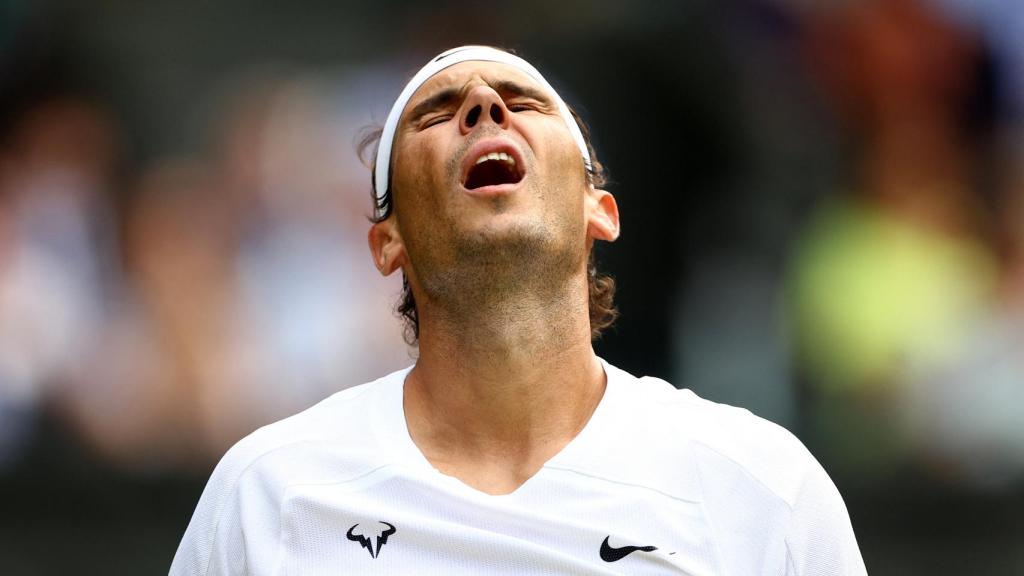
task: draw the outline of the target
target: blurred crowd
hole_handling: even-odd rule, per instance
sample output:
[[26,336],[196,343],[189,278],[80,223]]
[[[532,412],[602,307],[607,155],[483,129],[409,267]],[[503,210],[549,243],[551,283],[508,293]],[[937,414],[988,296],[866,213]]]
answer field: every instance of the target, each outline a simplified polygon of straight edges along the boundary
[[20,451],[30,445],[42,417],[65,424],[94,456],[127,469],[156,472],[209,465],[234,441],[262,424],[290,415],[340,389],[365,381],[412,362],[390,313],[396,283],[379,277],[366,253],[367,171],[352,152],[362,119],[345,112],[343,89],[313,79],[252,76],[238,81],[218,106],[207,149],[188,157],[161,157],[135,173],[126,173],[121,161],[125,134],[102,104],[71,94],[55,94],[33,102],[13,118],[0,150],[0,467],[16,464]]
[[844,454],[844,466],[867,478],[881,478],[908,466],[939,479],[981,488],[1001,487],[1024,480],[1024,177],[1024,100],[1019,83],[1024,76],[1024,14],[1010,2],[971,3],[876,0],[857,3],[814,20],[807,41],[813,71],[844,132],[848,148],[847,175],[838,194],[827,197],[812,215],[794,248],[787,291],[800,366],[810,384],[808,430]]
[[[740,252],[730,248],[699,262],[682,294],[676,319],[677,381],[698,388],[703,395],[743,405],[797,430],[833,474],[847,482],[877,487],[912,478],[927,478],[941,485],[981,491],[1013,489],[1024,484],[1024,9],[1015,1],[872,0],[820,3],[791,0],[777,3],[732,41],[756,71],[747,72],[754,129],[772,133],[755,137],[756,177],[740,184],[772,193],[749,228],[775,226]],[[801,111],[771,101],[802,99],[777,86],[806,85]],[[809,184],[821,188],[804,199],[790,191]],[[781,265],[770,252],[779,245]]]
[[[379,278],[364,248],[370,202],[368,172],[354,154],[360,130],[408,69],[396,66],[380,72],[249,73],[200,98],[207,102],[206,139],[190,153],[162,155],[139,163],[125,153],[133,134],[105,101],[72,91],[51,91],[7,111],[0,139],[0,470],[17,465],[44,423],[61,422],[97,459],[126,469],[157,472],[209,466],[230,444],[259,425],[289,415],[342,388],[369,380],[413,361],[392,312],[399,280]],[[813,146],[834,148],[839,168],[793,225],[775,223],[771,204],[804,202],[795,197],[758,198],[750,207],[767,206],[759,222],[785,239],[782,265],[709,251],[680,289],[674,322],[676,384],[746,406],[798,430],[842,476],[877,482],[908,470],[979,490],[1018,485],[1024,480],[1024,10],[1013,0],[866,0],[824,3],[778,0],[751,3],[772,14],[771,24],[794,68],[828,121]],[[748,96],[765,107],[781,93],[767,74]],[[807,127],[775,126],[780,139]],[[766,159],[778,152],[767,138]]]

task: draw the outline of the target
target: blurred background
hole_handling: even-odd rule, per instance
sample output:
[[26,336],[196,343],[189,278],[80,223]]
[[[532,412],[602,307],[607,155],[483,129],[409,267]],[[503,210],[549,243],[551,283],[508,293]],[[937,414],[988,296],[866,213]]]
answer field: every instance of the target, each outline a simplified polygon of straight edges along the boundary
[[392,311],[400,284],[378,276],[364,246],[370,208],[369,176],[354,152],[363,127],[381,122],[403,83],[429,57],[454,44],[484,43],[514,48],[537,65],[591,124],[599,156],[609,168],[623,220],[623,239],[598,251],[599,265],[618,279],[621,320],[596,345],[600,355],[633,373],[660,376],[712,400],[743,406],[792,430],[812,449],[844,494],[870,574],[1024,574],[1024,5],[1018,0],[850,0],[524,1],[502,5],[464,1],[156,2],[83,0],[69,3],[5,0],[0,12],[0,572],[13,575],[165,573],[209,473],[226,448],[253,429],[309,406],[325,396],[413,362]]

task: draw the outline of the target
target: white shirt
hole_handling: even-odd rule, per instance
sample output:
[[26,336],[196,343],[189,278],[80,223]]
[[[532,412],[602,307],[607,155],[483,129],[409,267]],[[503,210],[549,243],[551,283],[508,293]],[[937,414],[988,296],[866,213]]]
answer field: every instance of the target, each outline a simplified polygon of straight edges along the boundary
[[234,446],[216,466],[170,568],[171,575],[280,575],[421,574],[472,575],[515,574],[860,575],[866,573],[844,504],[832,481],[801,443],[788,431],[740,409],[709,402],[658,379],[634,377],[606,363],[607,387],[603,398],[582,432],[512,494],[495,496],[484,494],[433,468],[410,439],[403,409],[403,384],[409,368],[338,393],[302,413],[258,430]]

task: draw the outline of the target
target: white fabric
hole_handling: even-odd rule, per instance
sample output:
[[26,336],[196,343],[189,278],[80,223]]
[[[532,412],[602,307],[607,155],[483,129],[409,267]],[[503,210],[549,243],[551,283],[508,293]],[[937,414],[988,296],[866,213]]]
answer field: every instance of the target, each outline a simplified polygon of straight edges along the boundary
[[[533,477],[510,495],[491,497],[433,469],[409,437],[402,406],[402,388],[408,369],[339,393],[300,414],[258,430],[231,449],[214,471],[171,566],[170,575],[271,575],[417,574],[476,575],[521,574],[843,575],[866,574],[843,500],[824,471],[798,440],[784,429],[742,410],[706,401],[654,378],[636,378],[605,363],[608,391],[583,431]],[[606,538],[610,547],[655,546],[655,551],[636,551],[612,563],[601,559],[600,551]],[[374,537],[395,527],[379,548]],[[369,536],[370,549],[348,537]]]
[[[448,50],[434,58],[418,71],[405,87],[393,105],[386,120],[378,147],[375,166],[375,192],[379,207],[388,192],[390,164],[394,137],[399,121],[406,106],[418,88],[440,71],[459,63],[467,61],[491,61],[513,66],[528,75],[550,94],[558,105],[559,111],[580,151],[587,169],[591,167],[591,160],[585,140],[580,129],[563,100],[536,68],[521,58],[510,53],[485,46],[463,46]],[[378,207],[378,215],[382,215]]]

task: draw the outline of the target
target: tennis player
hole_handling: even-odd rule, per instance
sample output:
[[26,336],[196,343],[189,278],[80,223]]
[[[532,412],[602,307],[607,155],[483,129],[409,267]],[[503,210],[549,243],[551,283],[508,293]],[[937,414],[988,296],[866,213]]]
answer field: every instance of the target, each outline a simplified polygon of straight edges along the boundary
[[450,50],[427,62],[399,95],[381,132],[373,170],[376,217],[368,236],[372,258],[383,275],[401,271],[407,283],[400,308],[420,349],[415,366],[334,395],[302,413],[256,431],[231,449],[213,472],[171,566],[171,575],[513,574],[862,575],[865,571],[844,502],[824,470],[792,434],[743,410],[713,403],[655,378],[637,378],[597,358],[590,342],[614,317],[611,280],[596,273],[591,255],[595,241],[614,241],[620,233],[616,199],[602,188],[603,174],[582,124],[535,67],[515,55],[488,47],[468,46]]

